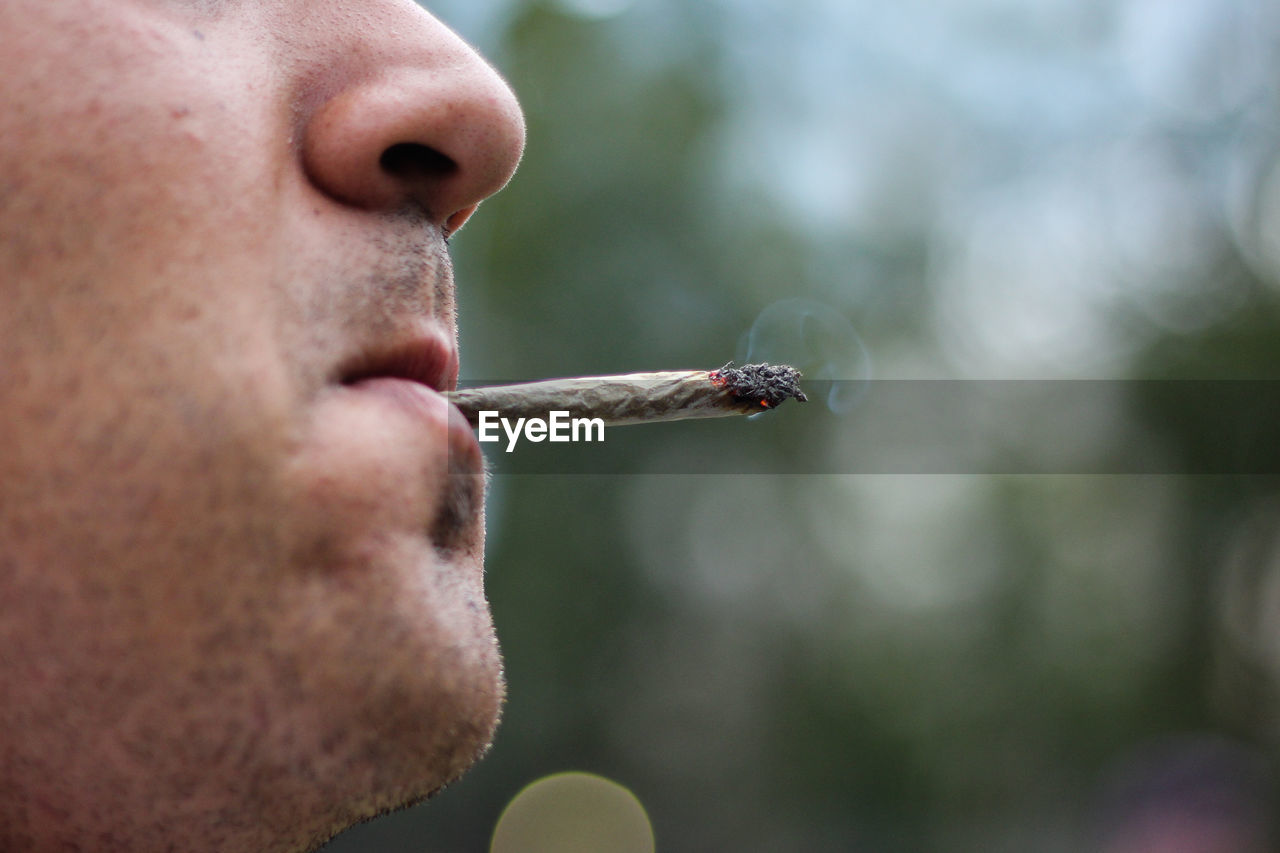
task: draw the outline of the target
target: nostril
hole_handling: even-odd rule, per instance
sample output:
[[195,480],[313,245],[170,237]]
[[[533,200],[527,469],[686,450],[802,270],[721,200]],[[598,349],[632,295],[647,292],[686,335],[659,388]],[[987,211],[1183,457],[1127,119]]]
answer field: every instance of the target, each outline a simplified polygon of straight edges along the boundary
[[458,165],[453,159],[428,146],[416,143],[398,143],[387,148],[382,154],[379,161],[382,169],[393,176],[408,181],[446,177],[457,171]]

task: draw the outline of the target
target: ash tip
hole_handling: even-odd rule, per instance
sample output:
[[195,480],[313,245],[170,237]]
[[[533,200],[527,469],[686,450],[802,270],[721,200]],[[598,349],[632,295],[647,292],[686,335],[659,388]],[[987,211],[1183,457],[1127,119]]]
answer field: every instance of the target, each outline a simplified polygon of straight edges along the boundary
[[807,403],[807,398],[800,387],[801,372],[795,368],[787,365],[751,364],[735,367],[731,361],[709,375],[713,382],[728,389],[736,399],[758,403],[762,409],[772,409],[791,398]]

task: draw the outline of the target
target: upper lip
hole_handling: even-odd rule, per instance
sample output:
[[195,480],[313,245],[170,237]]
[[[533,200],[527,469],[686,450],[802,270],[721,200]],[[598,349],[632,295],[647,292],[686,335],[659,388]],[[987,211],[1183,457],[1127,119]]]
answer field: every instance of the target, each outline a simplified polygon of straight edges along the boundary
[[346,385],[373,378],[398,378],[423,384],[438,392],[452,391],[456,388],[458,372],[458,359],[456,349],[440,334],[423,333],[368,349],[347,364],[341,372],[341,381]]

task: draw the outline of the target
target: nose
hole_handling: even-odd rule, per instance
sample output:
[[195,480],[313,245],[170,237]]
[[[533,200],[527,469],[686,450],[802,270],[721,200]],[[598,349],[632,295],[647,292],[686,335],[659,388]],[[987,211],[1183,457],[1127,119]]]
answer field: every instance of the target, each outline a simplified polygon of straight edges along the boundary
[[406,39],[403,28],[385,51],[362,44],[366,71],[355,73],[334,88],[306,119],[302,140],[302,164],[313,185],[342,203],[369,210],[392,210],[410,205],[421,209],[448,234],[458,229],[485,198],[503,188],[514,172],[523,151],[525,133],[522,113],[511,89],[485,61],[444,25],[411,3],[404,13],[411,16],[413,39]]

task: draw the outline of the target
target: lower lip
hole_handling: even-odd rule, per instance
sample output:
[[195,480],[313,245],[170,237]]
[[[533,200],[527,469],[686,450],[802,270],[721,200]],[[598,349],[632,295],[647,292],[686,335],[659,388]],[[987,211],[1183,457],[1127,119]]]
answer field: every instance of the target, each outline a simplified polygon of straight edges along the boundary
[[437,428],[443,420],[447,433],[450,473],[474,473],[483,469],[483,455],[475,433],[460,410],[431,388],[418,382],[392,377],[375,377],[358,381],[351,386],[362,391],[383,395],[425,422],[427,429]]

